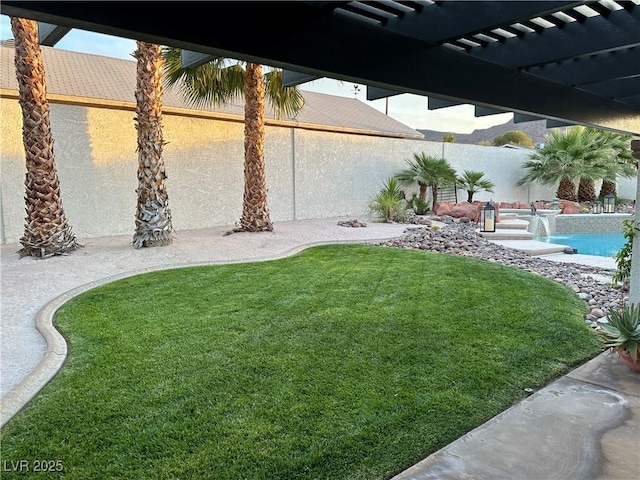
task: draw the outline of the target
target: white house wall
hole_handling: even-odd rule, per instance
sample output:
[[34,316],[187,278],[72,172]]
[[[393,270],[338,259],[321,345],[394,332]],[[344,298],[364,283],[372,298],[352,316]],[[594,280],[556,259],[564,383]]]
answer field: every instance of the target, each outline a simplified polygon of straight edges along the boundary
[[[265,158],[269,205],[272,221],[347,216],[366,220],[367,205],[384,180],[406,167],[413,153],[423,152],[439,157],[444,155],[459,173],[466,169],[483,171],[496,185],[496,193],[475,195],[477,200],[527,201],[552,198],[554,190],[537,187],[517,187],[514,182],[525,173],[521,166],[530,152],[523,150],[436,142],[268,126],[266,130]],[[133,111],[57,104],[51,104],[51,128],[55,140],[54,152],[59,175],[64,209],[75,234],[79,239],[108,235],[133,234],[136,199],[137,153]],[[235,224],[241,216],[243,189],[243,124],[238,122],[164,115],[165,158],[169,199],[175,230],[183,230]],[[21,132],[22,125],[20,109],[16,100],[3,97],[0,101],[1,144],[0,221],[2,243],[17,243],[24,229],[24,155]],[[466,198],[465,192],[460,192],[459,201]]]

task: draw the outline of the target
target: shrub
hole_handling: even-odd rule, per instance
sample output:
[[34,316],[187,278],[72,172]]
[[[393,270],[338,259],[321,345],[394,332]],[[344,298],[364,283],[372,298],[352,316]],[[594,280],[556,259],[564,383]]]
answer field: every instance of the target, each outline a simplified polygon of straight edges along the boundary
[[421,199],[418,195],[414,194],[412,198],[407,202],[407,207],[414,210],[415,214],[419,215],[423,215],[429,212],[429,205],[427,201]]
[[617,270],[612,279],[614,284],[622,282],[630,277],[631,271],[632,250],[633,240],[636,232],[640,230],[640,224],[636,223],[635,220],[628,219],[623,222],[623,235],[626,240],[626,242],[622,249],[615,255]]
[[380,220],[385,222],[402,221],[406,220],[406,204],[404,192],[400,187],[397,179],[393,177],[389,177],[383,183],[381,189],[373,198],[369,206],[371,213]]

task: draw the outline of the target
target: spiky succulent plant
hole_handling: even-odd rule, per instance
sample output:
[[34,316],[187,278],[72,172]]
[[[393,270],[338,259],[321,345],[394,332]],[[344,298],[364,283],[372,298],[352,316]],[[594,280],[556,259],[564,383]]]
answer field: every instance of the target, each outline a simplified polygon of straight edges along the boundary
[[633,304],[626,304],[620,309],[612,311],[608,316],[608,323],[601,326],[600,334],[605,342],[605,347],[610,349],[619,353],[627,352],[635,363],[640,355],[640,306]]

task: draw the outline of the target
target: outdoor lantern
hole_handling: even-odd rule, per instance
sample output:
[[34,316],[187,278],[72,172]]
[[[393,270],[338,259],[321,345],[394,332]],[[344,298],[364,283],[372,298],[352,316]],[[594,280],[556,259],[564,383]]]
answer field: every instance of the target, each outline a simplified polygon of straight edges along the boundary
[[489,202],[481,209],[480,230],[482,232],[495,232],[495,208]]
[[615,195],[611,194],[608,194],[604,196],[604,213],[615,213],[615,199],[616,199]]
[[595,214],[599,214],[603,213],[604,207],[603,208],[603,203],[599,201],[595,201],[593,205],[593,213]]

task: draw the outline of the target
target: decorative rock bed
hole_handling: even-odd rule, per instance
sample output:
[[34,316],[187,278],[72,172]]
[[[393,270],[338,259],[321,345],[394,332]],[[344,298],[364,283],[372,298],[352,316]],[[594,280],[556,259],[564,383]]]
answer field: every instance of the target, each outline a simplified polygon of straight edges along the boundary
[[353,220],[339,221],[337,223],[338,226],[342,226],[355,228],[359,228],[366,227],[366,223],[361,222],[356,219]]
[[396,239],[375,243],[378,245],[397,248],[410,248],[477,258],[483,260],[517,268],[540,275],[562,284],[573,291],[586,302],[590,312],[585,316],[585,322],[594,328],[607,321],[606,315],[611,311],[621,307],[622,303],[628,300],[622,285],[613,286],[610,279],[616,270],[583,265],[574,263],[556,262],[537,257],[489,242],[477,233],[474,224],[445,216],[432,218],[435,221],[442,222],[442,226],[424,226],[408,227],[403,235]]

